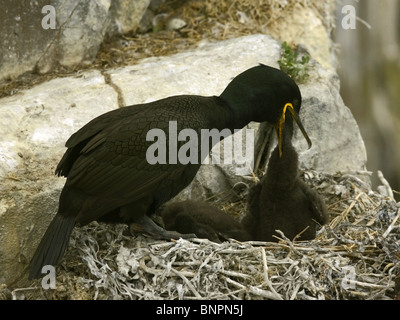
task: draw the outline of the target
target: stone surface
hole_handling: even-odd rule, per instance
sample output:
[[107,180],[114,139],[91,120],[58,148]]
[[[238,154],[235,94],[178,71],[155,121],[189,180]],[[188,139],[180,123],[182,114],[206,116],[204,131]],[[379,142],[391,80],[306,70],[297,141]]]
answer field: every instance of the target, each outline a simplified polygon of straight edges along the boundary
[[116,34],[125,34],[136,30],[150,3],[150,0],[133,1],[131,0],[113,0],[111,4],[110,13],[111,21],[107,31],[107,35],[111,37]]
[[[85,72],[76,77],[55,79],[0,101],[0,244],[0,283],[14,284],[24,279],[28,261],[57,207],[59,193],[65,179],[54,177],[54,170],[65,149],[64,144],[68,137],[85,123],[100,114],[118,107],[118,97],[115,86],[127,105],[147,102],[176,94],[219,95],[234,76],[243,71],[260,63],[276,67],[280,54],[280,43],[266,35],[254,35],[215,43],[202,43],[197,49],[167,57],[145,59],[137,65],[108,71],[107,79],[97,71]],[[309,83],[301,86],[304,101],[300,116],[313,142],[313,147],[308,151],[303,137],[295,132],[295,145],[300,153],[301,167],[331,172],[343,170],[363,170],[366,164],[365,148],[354,119],[339,95],[339,82],[337,76],[316,64]],[[231,190],[235,184],[246,183],[252,179],[247,168],[229,165],[203,165],[191,186],[181,193],[180,197],[203,198]],[[257,130],[259,125],[251,124],[251,128]]]
[[37,2],[30,1],[25,3],[20,1],[5,0],[1,2],[0,19],[0,80],[10,78],[16,77],[27,71],[31,71],[41,57],[45,49],[57,35],[57,30],[50,29],[44,30],[40,24],[44,16],[40,11],[44,5]]
[[311,169],[331,173],[335,173],[339,171],[346,172],[366,170],[367,157],[366,149],[357,124],[350,110],[345,106],[340,94],[340,84],[338,76],[334,71],[321,68],[315,68],[312,77],[308,83],[300,85],[303,101],[301,115],[305,127],[313,143],[313,147],[307,151],[307,144],[299,130],[295,130],[294,143],[295,147],[300,151],[300,166],[304,169]]
[[[26,72],[34,70],[43,73],[49,72],[56,66],[71,68],[81,64],[88,64],[92,63],[107,33],[110,36],[135,30],[139,24],[150,0],[108,0],[86,1],[76,0],[66,1],[62,0],[17,2],[9,0],[4,0],[1,5],[2,9],[0,13],[0,61],[0,80],[17,77]],[[53,11],[46,10],[45,6],[51,6]],[[54,19],[54,26],[51,25]]]
[[104,78],[98,71],[84,73],[77,77],[72,77],[55,79],[14,96],[1,99],[0,108],[0,268],[0,283],[12,283],[20,279],[27,267],[27,263],[58,206],[58,197],[65,180],[54,175],[55,168],[65,149],[64,145],[69,136],[94,117],[117,107],[117,95],[111,87],[105,84]]
[[[55,1],[55,6],[57,17],[57,23],[60,36],[57,42],[51,45],[49,51],[50,57],[63,66],[67,67],[71,67],[81,64],[90,64],[94,59],[103,40],[110,21],[109,11],[111,0],[83,1],[73,0],[75,1]],[[43,58],[40,65],[48,63]]]
[[[327,28],[323,23],[329,23],[322,20],[322,15],[301,5],[294,7],[291,15],[279,20],[279,25],[277,22],[275,33],[280,36],[278,38],[283,39],[289,43],[299,43],[299,39],[301,39],[300,43],[306,46],[311,56],[321,64],[325,68],[332,68],[332,66],[336,61],[333,51],[332,44]],[[334,2],[326,2],[324,6],[327,6],[326,11],[333,13],[334,9],[329,7],[333,5],[334,7]]]

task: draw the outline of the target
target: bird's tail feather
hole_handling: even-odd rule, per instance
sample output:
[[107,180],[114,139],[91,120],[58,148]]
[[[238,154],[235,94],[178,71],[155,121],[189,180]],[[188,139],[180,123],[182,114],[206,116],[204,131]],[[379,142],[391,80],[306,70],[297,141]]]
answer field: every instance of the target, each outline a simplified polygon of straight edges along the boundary
[[55,266],[63,256],[68,244],[71,233],[75,225],[75,218],[72,216],[63,216],[58,213],[52,220],[36,250],[31,260],[30,265],[29,280],[39,278],[43,276],[42,271],[43,266],[48,265]]

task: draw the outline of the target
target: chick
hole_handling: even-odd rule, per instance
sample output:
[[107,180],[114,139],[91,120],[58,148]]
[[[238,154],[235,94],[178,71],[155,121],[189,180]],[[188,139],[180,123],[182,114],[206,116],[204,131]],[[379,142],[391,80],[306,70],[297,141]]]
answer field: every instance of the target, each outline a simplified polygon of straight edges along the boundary
[[201,202],[188,200],[188,201],[167,203],[161,210],[160,214],[163,219],[165,229],[185,234],[193,233],[200,238],[206,238],[215,242],[219,242],[231,238],[241,241],[245,241],[250,239],[250,236],[243,229],[240,223],[235,220],[234,218],[215,207],[205,202]]
[[289,239],[293,239],[299,235],[298,240],[309,240],[315,238],[317,224],[322,225],[327,223],[329,219],[329,214],[324,201],[317,192],[309,187],[299,178],[298,171],[298,155],[291,142],[291,133],[289,129],[284,135],[281,155],[278,147],[273,151],[268,165],[266,174],[261,178],[260,182],[250,189],[248,200],[248,211],[242,222],[243,227],[251,236],[253,240],[266,241],[276,241],[274,235],[278,235],[275,230],[281,230]]

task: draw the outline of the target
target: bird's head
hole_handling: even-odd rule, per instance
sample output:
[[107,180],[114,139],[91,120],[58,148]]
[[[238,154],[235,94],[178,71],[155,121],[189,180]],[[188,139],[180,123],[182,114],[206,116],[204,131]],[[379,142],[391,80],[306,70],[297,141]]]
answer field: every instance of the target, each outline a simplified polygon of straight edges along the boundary
[[266,121],[275,127],[277,134],[280,156],[282,152],[283,134],[284,130],[290,131],[290,138],[293,130],[293,118],[298,125],[310,148],[313,145],[300,120],[299,115],[302,100],[299,88],[295,82],[285,72],[262,64],[247,70],[235,77],[223,92],[220,97],[228,103],[233,111],[238,123],[245,125],[251,121],[262,122]]
[[308,144],[308,147],[311,149],[312,143],[309,137],[300,120],[298,113],[300,113],[296,109],[296,104],[297,100],[293,102],[288,102],[281,108],[280,115],[277,121],[273,122],[277,135],[279,151],[280,156],[282,156],[282,148],[284,136],[284,129],[286,123],[286,130],[290,131],[287,136],[291,138],[293,129],[293,121],[291,118],[287,119],[287,115],[291,116],[294,119]]

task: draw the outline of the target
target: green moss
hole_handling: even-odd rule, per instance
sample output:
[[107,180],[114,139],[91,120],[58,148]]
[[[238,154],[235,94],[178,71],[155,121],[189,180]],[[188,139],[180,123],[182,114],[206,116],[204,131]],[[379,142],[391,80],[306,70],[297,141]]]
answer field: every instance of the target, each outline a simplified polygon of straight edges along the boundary
[[298,83],[304,83],[308,80],[309,76],[310,64],[309,66],[310,56],[305,54],[299,57],[298,52],[294,50],[284,41],[282,44],[282,49],[281,58],[278,62],[281,70],[287,73],[293,79]]

